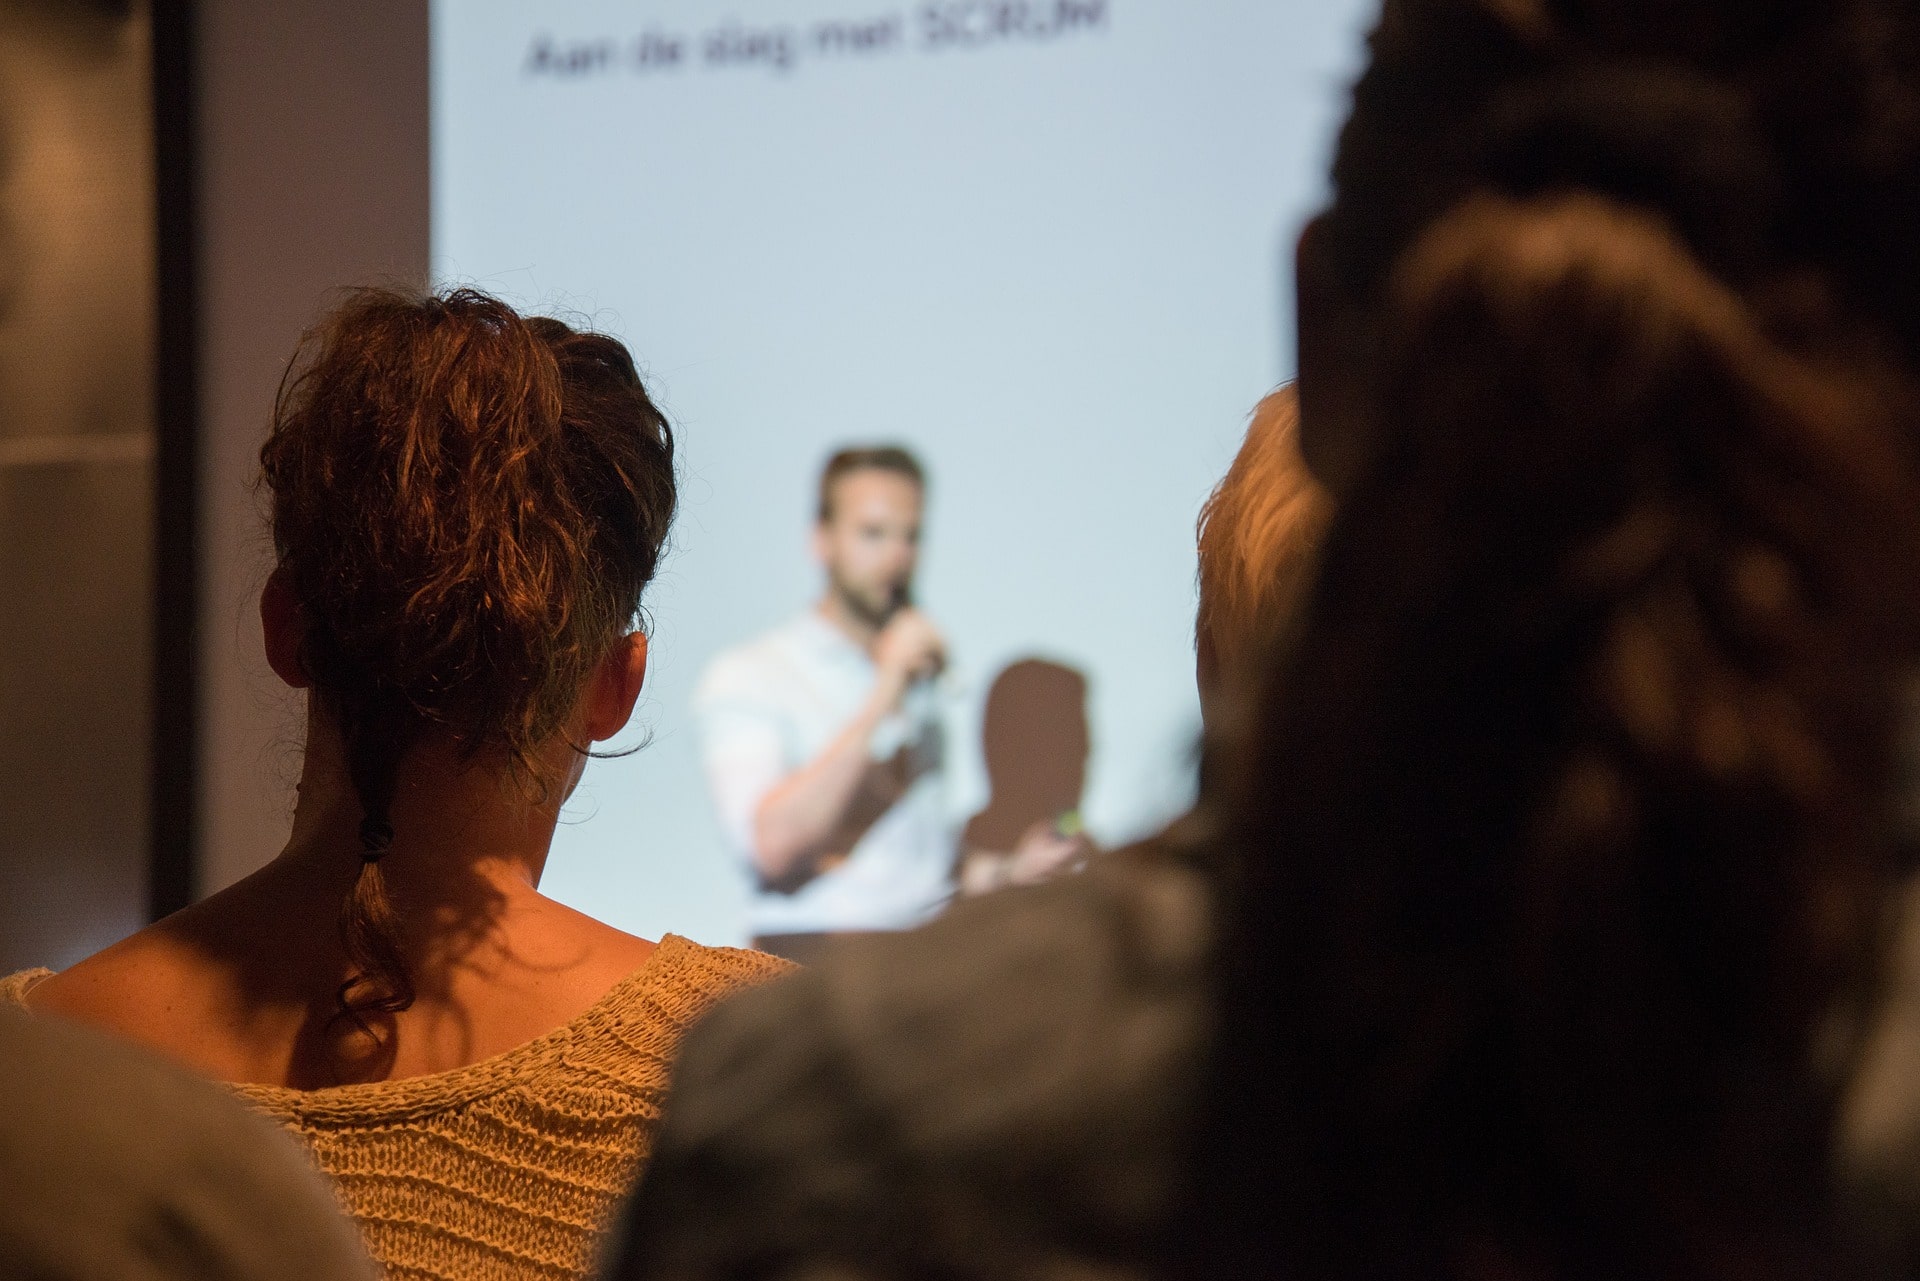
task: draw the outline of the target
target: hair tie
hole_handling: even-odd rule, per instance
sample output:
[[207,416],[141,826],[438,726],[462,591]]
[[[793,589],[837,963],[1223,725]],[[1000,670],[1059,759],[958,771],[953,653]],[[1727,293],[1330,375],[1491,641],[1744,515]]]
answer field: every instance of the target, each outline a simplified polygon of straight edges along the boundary
[[360,827],[360,838],[364,848],[362,856],[364,864],[376,863],[390,850],[395,834],[389,820],[369,816],[364,819]]

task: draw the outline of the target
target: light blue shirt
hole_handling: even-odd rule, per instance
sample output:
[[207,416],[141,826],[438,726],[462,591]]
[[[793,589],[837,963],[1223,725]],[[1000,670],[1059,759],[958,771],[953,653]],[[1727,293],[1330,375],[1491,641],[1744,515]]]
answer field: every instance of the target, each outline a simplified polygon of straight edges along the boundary
[[902,929],[917,925],[937,912],[952,894],[959,825],[954,818],[946,784],[946,741],[940,698],[930,685],[910,689],[904,708],[877,727],[869,750],[877,761],[904,753],[912,781],[901,798],[877,819],[840,863],[790,892],[763,885],[752,860],[754,815],[769,791],[817,757],[844,729],[871,694],[877,672],[868,653],[811,609],[761,637],[716,656],[702,673],[693,698],[704,769],[726,843],[735,853],[749,880],[748,924],[754,935]]

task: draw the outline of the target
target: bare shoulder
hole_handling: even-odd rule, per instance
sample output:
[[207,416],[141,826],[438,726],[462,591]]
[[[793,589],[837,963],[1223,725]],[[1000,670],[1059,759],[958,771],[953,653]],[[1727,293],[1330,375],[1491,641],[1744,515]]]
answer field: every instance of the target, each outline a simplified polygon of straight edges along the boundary
[[529,923],[539,934],[539,951],[569,960],[567,968],[573,971],[582,987],[603,991],[648,963],[657,947],[657,943],[618,929],[594,917],[541,895]]
[[27,995],[28,1008],[85,1022],[139,1043],[210,1077],[233,1080],[272,1079],[284,1062],[282,1024],[297,1024],[304,1015],[311,970],[330,963],[324,945],[332,924],[277,911],[257,874],[138,932],[40,983]]
[[207,959],[192,946],[176,920],[172,918],[147,927],[37,984],[27,996],[30,1009],[89,1023],[141,1041],[151,1041],[155,1030],[177,1025],[185,1007],[201,1004],[210,985]]

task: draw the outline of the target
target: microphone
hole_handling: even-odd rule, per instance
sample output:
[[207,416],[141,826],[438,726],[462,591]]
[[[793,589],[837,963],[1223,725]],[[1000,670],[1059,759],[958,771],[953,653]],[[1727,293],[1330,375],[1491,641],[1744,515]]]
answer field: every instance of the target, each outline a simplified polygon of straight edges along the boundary
[[[914,602],[911,581],[904,581],[894,585],[890,595],[886,616],[888,622],[902,610],[913,607]],[[946,662],[944,652],[938,658],[936,666],[931,670],[915,677],[915,685],[931,683],[940,679],[946,671]]]
[[894,585],[891,591],[885,617],[889,619],[903,609],[912,607],[913,602],[911,581],[904,581]]

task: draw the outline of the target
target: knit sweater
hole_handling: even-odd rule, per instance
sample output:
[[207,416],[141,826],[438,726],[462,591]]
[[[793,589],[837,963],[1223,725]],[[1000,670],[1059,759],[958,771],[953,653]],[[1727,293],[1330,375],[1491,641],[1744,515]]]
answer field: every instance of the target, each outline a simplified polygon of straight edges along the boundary
[[[709,948],[668,934],[646,963],[575,1020],[515,1049],[448,1073],[306,1091],[258,1084],[228,1085],[240,1099],[283,1124],[306,1145],[359,1225],[369,1251],[392,1281],[521,1281],[587,1277],[614,1215],[649,1153],[679,1040],[695,1021],[728,992],[784,973],[789,964],[753,951]],[[24,1005],[26,993],[50,971],[33,969],[0,979],[0,1000]]]

